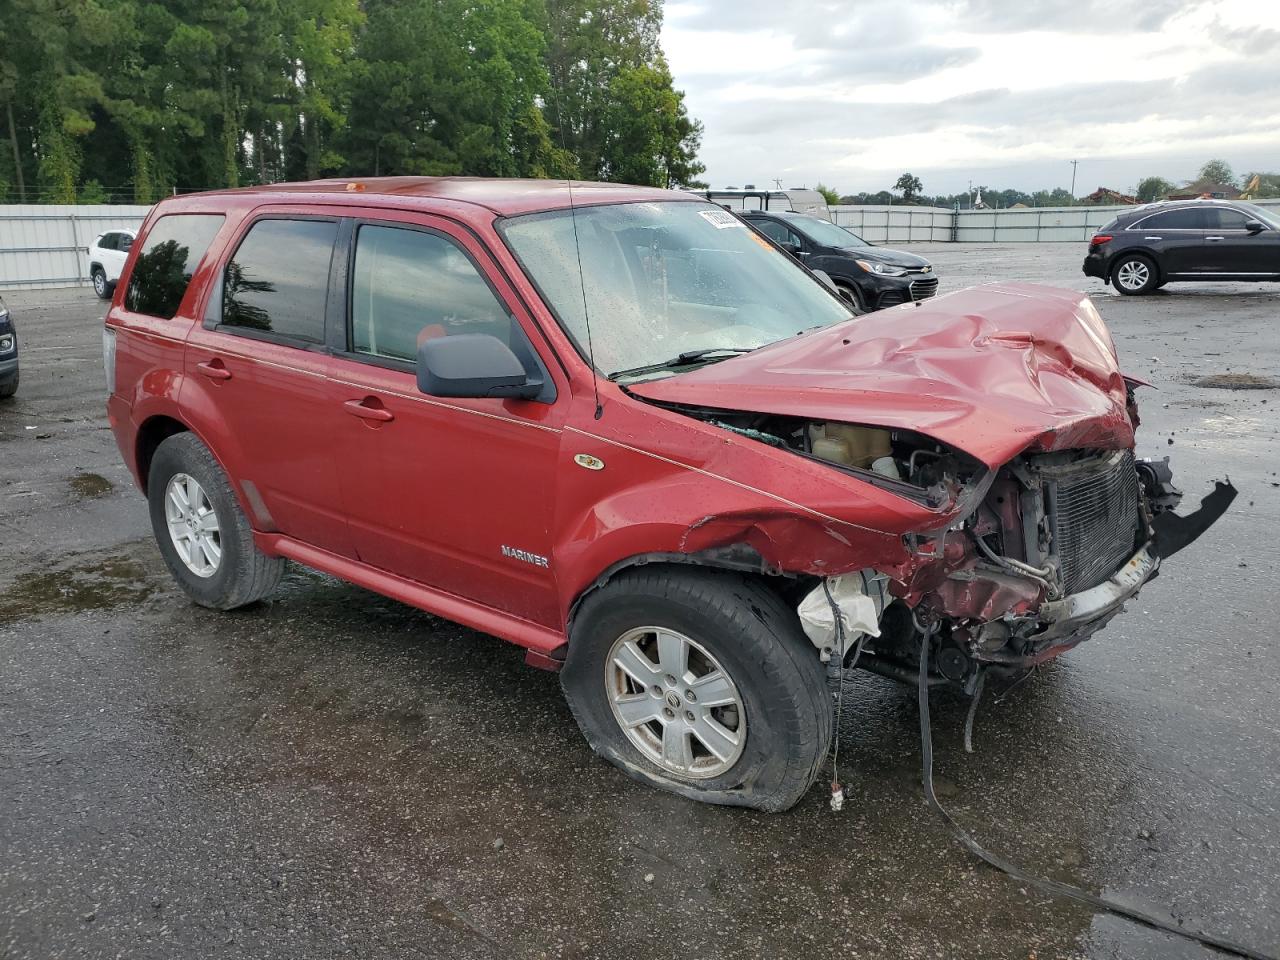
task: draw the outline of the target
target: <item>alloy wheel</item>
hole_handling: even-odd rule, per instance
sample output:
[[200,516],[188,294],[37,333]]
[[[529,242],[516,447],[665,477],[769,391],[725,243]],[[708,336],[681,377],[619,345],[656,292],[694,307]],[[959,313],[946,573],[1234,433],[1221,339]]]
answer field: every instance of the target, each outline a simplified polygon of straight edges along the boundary
[[93,276],[93,284],[95,292],[100,297],[104,295],[106,290],[106,284],[105,275],[100,271],[96,271]]
[[1138,260],[1130,260],[1122,263],[1117,272],[1117,283],[1129,290],[1138,290],[1145,286],[1150,280],[1150,269],[1144,261]]
[[211,577],[218,571],[222,557],[222,546],[219,520],[209,497],[197,480],[185,473],[177,473],[167,483],[164,506],[169,535],[180,559],[191,572],[202,578]]
[[702,645],[677,631],[647,625],[628,631],[615,641],[606,660],[606,689],[615,719],[632,744],[647,758],[670,773],[689,778],[706,779],[728,772],[741,756],[746,740],[746,714],[742,698],[730,675]]

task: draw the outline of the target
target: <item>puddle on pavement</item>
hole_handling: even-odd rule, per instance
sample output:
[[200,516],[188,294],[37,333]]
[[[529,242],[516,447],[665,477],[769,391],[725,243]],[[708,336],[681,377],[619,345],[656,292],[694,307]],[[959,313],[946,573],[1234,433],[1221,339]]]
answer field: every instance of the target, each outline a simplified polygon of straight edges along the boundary
[[71,478],[68,482],[73,493],[80,498],[94,498],[102,496],[114,489],[113,484],[107,479],[96,473],[82,472]]
[[148,599],[156,590],[142,564],[128,557],[114,557],[22,575],[0,593],[0,626],[49,615],[106,609]]

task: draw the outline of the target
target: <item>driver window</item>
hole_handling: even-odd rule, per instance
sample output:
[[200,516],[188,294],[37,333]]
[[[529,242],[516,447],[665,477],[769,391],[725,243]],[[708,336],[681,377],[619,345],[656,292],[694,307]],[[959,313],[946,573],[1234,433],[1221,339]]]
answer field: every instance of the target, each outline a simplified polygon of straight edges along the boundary
[[353,274],[351,348],[356,353],[415,363],[419,344],[433,338],[461,334],[489,334],[510,346],[513,319],[468,256],[453,242],[439,235],[410,229],[363,224],[358,230]]
[[799,239],[785,226],[773,220],[754,220],[750,223],[776,243],[791,243],[799,246]]

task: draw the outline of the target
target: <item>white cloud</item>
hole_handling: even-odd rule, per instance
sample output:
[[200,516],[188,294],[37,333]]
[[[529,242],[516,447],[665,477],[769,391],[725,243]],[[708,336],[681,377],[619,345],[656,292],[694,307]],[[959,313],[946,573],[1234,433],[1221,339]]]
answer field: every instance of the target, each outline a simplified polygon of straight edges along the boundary
[[1140,16],[1122,12],[1113,0],[895,0],[893,4],[691,0],[667,6],[663,40],[678,86],[686,91],[690,112],[705,123],[702,157],[713,185],[782,179],[792,186],[823,181],[845,192],[885,189],[906,168],[921,176],[929,193],[961,190],[969,180],[1026,189],[1067,184],[1071,158],[1081,159],[1078,187],[1086,192],[1101,184],[1125,189],[1150,172],[1172,178],[1189,177],[1211,156],[1223,156],[1239,170],[1280,164],[1280,4],[1237,0],[1144,0]]

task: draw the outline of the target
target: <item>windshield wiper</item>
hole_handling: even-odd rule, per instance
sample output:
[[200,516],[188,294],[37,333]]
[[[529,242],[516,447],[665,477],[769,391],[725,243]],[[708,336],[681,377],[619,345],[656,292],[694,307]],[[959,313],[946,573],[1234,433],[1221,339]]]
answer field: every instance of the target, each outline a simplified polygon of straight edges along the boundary
[[616,371],[608,375],[608,379],[613,380],[622,377],[644,374],[690,364],[702,360],[725,359],[730,356],[752,352],[754,347],[715,347],[683,352],[672,358],[662,361],[633,368]]

